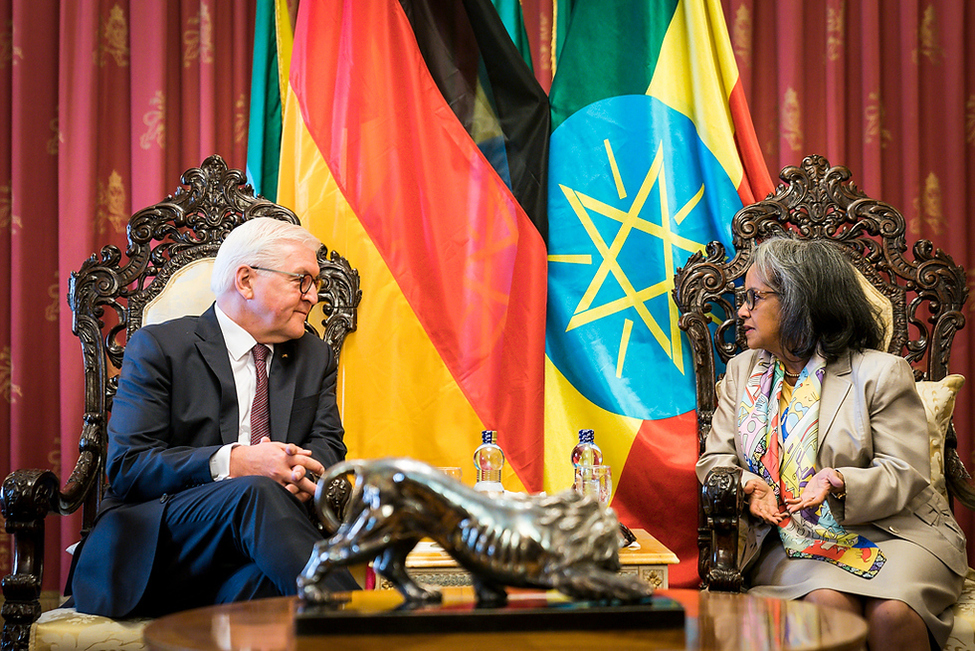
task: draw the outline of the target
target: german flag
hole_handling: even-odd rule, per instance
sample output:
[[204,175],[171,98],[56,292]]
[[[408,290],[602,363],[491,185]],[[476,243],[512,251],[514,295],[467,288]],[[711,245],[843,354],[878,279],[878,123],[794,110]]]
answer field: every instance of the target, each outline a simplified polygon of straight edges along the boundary
[[547,100],[490,3],[484,0],[349,0],[300,3],[295,29],[288,90],[284,103],[278,202],[295,209],[307,227],[360,271],[363,291],[358,331],[346,341],[340,365],[340,407],[351,457],[411,456],[441,466],[461,466],[467,483],[474,483],[472,456],[483,429],[495,430],[508,459],[503,481],[510,490],[539,490],[542,484],[544,340],[546,265],[544,240],[549,110]]
[[711,240],[721,240],[730,252],[730,222],[737,209],[765,196],[773,187],[755,138],[719,0],[575,0],[558,10],[567,31],[555,40],[562,43],[550,96],[553,118],[549,180],[548,297],[546,343],[545,486],[550,492],[572,483],[569,456],[580,428],[592,429],[618,484],[611,503],[625,524],[646,529],[679,555],[682,563],[670,573],[672,586],[696,585],[698,486],[693,469],[697,456],[694,377],[689,345],[677,325],[678,313],[671,294],[675,270]]

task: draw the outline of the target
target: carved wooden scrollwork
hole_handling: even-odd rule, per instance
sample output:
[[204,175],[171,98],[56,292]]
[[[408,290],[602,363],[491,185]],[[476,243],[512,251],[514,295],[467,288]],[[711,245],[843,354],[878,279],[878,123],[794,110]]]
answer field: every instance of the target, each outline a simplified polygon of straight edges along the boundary
[[[693,254],[675,277],[674,299],[681,313],[679,325],[686,332],[692,348],[696,381],[699,447],[701,451],[710,429],[716,402],[717,361],[725,362],[747,346],[737,326],[737,310],[743,300],[742,281],[755,247],[766,238],[789,231],[800,237],[830,240],[839,246],[868,281],[891,303],[893,320],[889,352],[903,356],[914,366],[916,379],[940,380],[948,374],[951,346],[956,332],[966,324],[962,310],[968,293],[964,270],[944,252],[925,239],[914,242],[909,259],[904,216],[889,204],[868,197],[852,182],[849,168],[832,165],[820,155],[807,156],[800,166],[783,168],[777,188],[763,200],[742,208],[732,219],[733,252],[726,252],[719,243],[710,243],[703,254]],[[717,557],[729,558],[728,551],[711,547],[716,539],[707,522],[723,522],[717,511],[706,516],[702,505],[699,535],[702,578],[706,584],[740,580],[722,575],[727,571]],[[952,495],[967,505],[975,506],[975,495],[969,475],[957,455],[955,433],[951,427],[946,442],[946,475]],[[706,490],[701,499],[710,499]]]
[[322,337],[332,348],[337,361],[340,356],[341,348],[346,336],[357,329],[357,308],[361,300],[360,278],[357,270],[353,269],[345,258],[333,251],[329,255],[326,246],[319,253],[320,274],[324,282],[319,293],[319,300],[325,318],[320,322],[323,329]]
[[[8,531],[15,536],[15,573],[4,578],[4,636],[20,639],[40,613],[38,601],[42,571],[44,518],[48,513],[69,514],[81,509],[83,533],[91,527],[105,488],[106,430],[128,336],[142,326],[144,309],[160,294],[174,274],[193,261],[214,257],[221,243],[236,226],[255,217],[271,217],[299,225],[295,212],[255,195],[240,170],[230,169],[217,154],[181,175],[181,186],[159,203],[134,213],[128,223],[126,251],[108,245],[89,258],[69,279],[68,303],[72,312],[72,330],[80,339],[84,369],[85,412],[79,446],[79,457],[62,489],[51,471],[15,471],[5,480],[0,498]],[[323,337],[338,357],[346,336],[357,328],[357,308],[361,299],[359,274],[343,256],[323,246],[317,255],[324,283],[318,297],[323,309]],[[3,648],[25,648],[14,642],[8,647],[5,642]]]

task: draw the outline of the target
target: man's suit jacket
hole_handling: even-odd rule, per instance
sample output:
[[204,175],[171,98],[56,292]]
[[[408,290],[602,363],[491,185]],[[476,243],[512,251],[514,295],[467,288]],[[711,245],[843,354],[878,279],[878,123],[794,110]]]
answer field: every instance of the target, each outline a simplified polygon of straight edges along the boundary
[[[946,501],[930,483],[930,451],[924,407],[916,390],[912,370],[904,358],[868,349],[862,353],[851,352],[826,365],[820,405],[817,470],[826,467],[838,468],[845,478],[847,495],[844,501],[829,497],[829,506],[836,520],[848,530],[869,538],[878,527],[891,534],[912,541],[936,555],[957,574],[964,575],[968,567],[964,536]],[[737,432],[737,414],[744,387],[758,358],[759,350],[747,350],[730,361],[718,397],[718,405],[704,452],[697,464],[697,477],[703,482],[711,468],[736,465],[743,469],[742,484],[761,477],[748,471]],[[749,529],[741,564],[745,569],[754,561],[771,526],[748,515]]]
[[[201,317],[186,317],[139,329],[128,342],[108,430],[107,472],[110,484],[94,526],[76,554],[71,587],[78,603],[99,603],[107,585],[114,584],[124,597],[98,611],[125,614],[137,605],[148,580],[156,548],[165,503],[169,495],[213,481],[208,460],[222,445],[238,441],[239,415],[236,390],[226,346],[212,305]],[[337,366],[329,345],[307,333],[302,338],[275,345],[269,376],[270,432],[271,440],[292,443],[308,449],[326,468],[345,458],[346,449],[335,397]]]

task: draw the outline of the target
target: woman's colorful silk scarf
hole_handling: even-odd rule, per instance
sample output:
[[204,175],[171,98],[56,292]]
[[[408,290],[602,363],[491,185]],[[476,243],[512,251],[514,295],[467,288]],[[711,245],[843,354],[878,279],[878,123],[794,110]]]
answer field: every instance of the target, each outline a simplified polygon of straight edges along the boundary
[[[785,500],[800,495],[802,489],[817,471],[818,431],[821,392],[826,362],[820,355],[814,355],[800,374],[786,409],[780,414],[784,367],[771,353],[762,350],[746,384],[738,412],[738,429],[749,470],[760,476],[773,488],[781,510],[785,511]],[[779,524],[779,535],[789,558],[807,558],[826,561],[863,578],[873,578],[887,560],[878,547],[862,536],[848,532],[836,522],[829,509],[828,502],[824,501],[817,509],[805,509],[793,514]]]

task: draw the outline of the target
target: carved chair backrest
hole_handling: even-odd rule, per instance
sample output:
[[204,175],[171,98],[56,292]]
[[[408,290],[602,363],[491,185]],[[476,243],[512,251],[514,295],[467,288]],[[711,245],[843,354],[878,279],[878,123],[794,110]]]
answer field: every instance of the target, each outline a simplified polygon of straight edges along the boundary
[[[737,326],[737,310],[743,301],[742,281],[755,248],[763,239],[788,231],[804,238],[826,239],[837,243],[876,292],[871,292],[889,305],[888,352],[904,356],[914,367],[916,380],[941,380],[947,375],[953,337],[966,321],[962,311],[967,295],[965,271],[928,240],[919,240],[912,245],[913,260],[906,259],[906,223],[900,212],[884,202],[869,198],[850,181],[851,173],[845,166],[831,166],[825,158],[815,155],[805,158],[800,167],[785,167],[780,174],[781,183],[766,199],[742,208],[732,219],[733,254],[729,259],[721,243],[711,242],[704,254],[694,254],[675,277],[674,298],[682,314],[679,326],[687,333],[692,347],[696,382],[699,454],[703,449],[716,405],[716,381],[720,379],[717,361],[725,362],[748,346]],[[950,494],[971,496],[964,481],[969,477],[957,455],[955,431],[950,426],[945,445],[945,475]],[[704,558],[705,535],[702,530],[699,540]]]
[[[91,527],[105,488],[106,428],[128,337],[143,325],[189,314],[201,314],[214,299],[209,287],[210,270],[218,248],[231,229],[254,217],[271,217],[298,224],[299,220],[292,211],[254,194],[241,171],[229,168],[219,155],[207,157],[200,167],[187,170],[181,178],[182,187],[161,202],[134,213],[128,224],[128,245],[124,255],[114,246],[107,246],[84,263],[70,278],[68,300],[73,314],[72,331],[81,339],[85,384],[85,420],[79,446],[79,459],[61,494],[61,513],[83,508],[83,533]],[[338,359],[346,335],[357,328],[357,307],[361,297],[358,274],[341,255],[322,247],[317,255],[324,284],[318,296],[323,336]],[[305,326],[317,334],[313,325]]]

